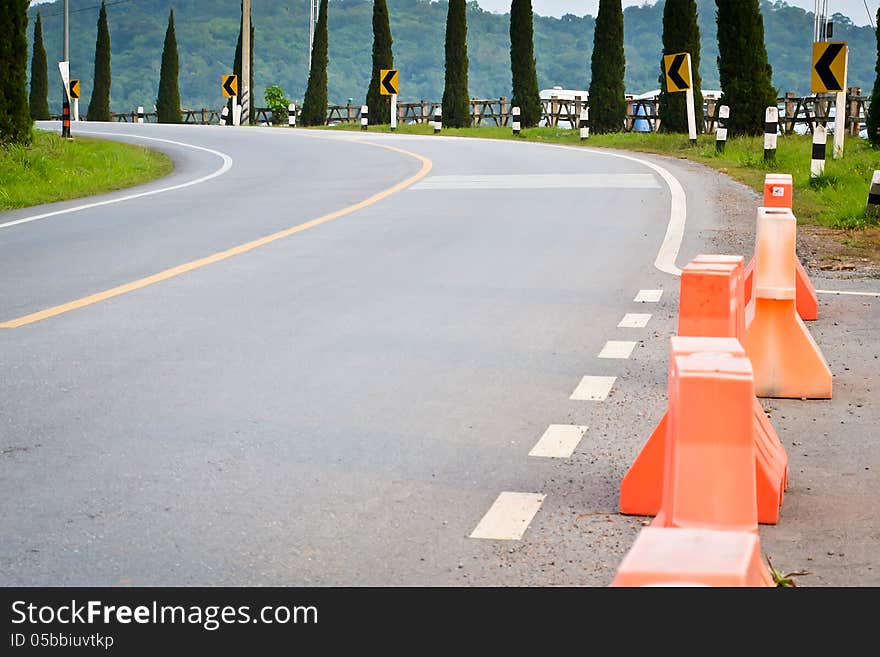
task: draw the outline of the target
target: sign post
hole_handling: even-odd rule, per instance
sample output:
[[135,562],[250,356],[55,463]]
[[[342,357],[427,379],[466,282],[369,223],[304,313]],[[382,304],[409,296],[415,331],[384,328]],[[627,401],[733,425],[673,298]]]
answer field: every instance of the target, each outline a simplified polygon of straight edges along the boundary
[[811,77],[811,93],[836,93],[834,142],[833,155],[835,159],[842,158],[844,153],[844,138],[846,119],[846,93],[848,58],[848,47],[846,42],[819,42],[813,44],[812,68]]
[[398,121],[397,98],[399,91],[399,71],[396,69],[380,69],[380,94],[390,96],[391,98],[391,130],[396,131]]
[[686,106],[689,138],[692,145],[697,145],[697,133],[694,100],[692,66],[690,52],[672,54],[664,56],[664,70],[666,74],[666,89],[668,93],[686,92]]

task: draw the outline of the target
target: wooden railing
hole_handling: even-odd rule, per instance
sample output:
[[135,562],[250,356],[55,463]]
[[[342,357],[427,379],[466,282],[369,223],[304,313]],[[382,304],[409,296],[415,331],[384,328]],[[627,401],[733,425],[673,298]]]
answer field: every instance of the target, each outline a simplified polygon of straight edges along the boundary
[[[790,92],[778,99],[780,131],[785,134],[794,133],[798,124],[804,125],[807,131],[812,132],[816,124],[832,123],[836,95],[798,97]],[[571,128],[576,126],[582,109],[589,104],[582,99],[563,99],[554,97],[550,99],[542,99],[542,125],[554,127]],[[512,107],[507,97],[495,99],[470,99],[472,126],[506,127],[510,125]],[[658,98],[636,100],[627,99],[624,131],[654,132],[659,130],[661,123],[658,110]],[[398,102],[398,121],[402,124],[418,124],[431,122],[440,102],[422,100],[417,102]],[[869,98],[861,95],[860,88],[851,88],[848,93],[845,107],[847,132],[856,136],[865,120]],[[328,105],[326,125],[360,121],[361,105]],[[181,109],[181,122],[187,124],[218,124],[221,119],[221,109],[203,109],[197,110]],[[703,122],[705,131],[710,133],[715,131],[718,101],[709,99],[704,102]],[[268,108],[254,108],[254,121],[258,124],[272,123],[272,110]],[[111,114],[114,121],[136,123],[137,112]],[[145,122],[155,123],[158,119],[155,111],[144,114]],[[299,123],[301,108],[297,106],[297,118]],[[61,116],[52,116],[57,121]]]

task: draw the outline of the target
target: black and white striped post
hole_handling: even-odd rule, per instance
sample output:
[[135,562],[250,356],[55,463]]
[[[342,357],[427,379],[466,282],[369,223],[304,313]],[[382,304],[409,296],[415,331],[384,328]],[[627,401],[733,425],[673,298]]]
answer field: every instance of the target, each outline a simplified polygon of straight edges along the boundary
[[880,170],[874,170],[868,197],[866,212],[867,215],[871,217],[880,217]]
[[288,125],[291,129],[296,127],[296,105],[292,102],[288,107]]
[[362,131],[367,131],[369,123],[369,109],[367,105],[363,105],[361,108],[360,118],[361,128]]
[[779,123],[778,108],[774,106],[766,107],[765,115],[764,138],[764,158],[765,162],[772,162],[776,160],[777,142],[777,135],[779,127]]
[[71,129],[71,108],[70,103],[66,96],[63,98],[62,113],[62,131],[61,135],[63,139],[72,140]]
[[434,129],[434,134],[440,134],[442,127],[442,107],[438,106],[435,110],[433,119]]
[[580,138],[582,142],[589,138],[589,111],[588,107],[584,107],[580,112],[579,121]]
[[811,178],[816,178],[823,175],[825,170],[827,134],[827,131],[825,126],[817,123],[814,129],[812,144],[811,173]]
[[138,106],[137,111],[137,122],[138,124],[142,124],[145,122],[145,118],[144,109],[142,106]]
[[726,105],[720,105],[717,114],[716,139],[716,153],[724,153],[728,136],[728,122],[730,115],[730,108]]
[[219,123],[219,125],[223,126],[227,125],[228,121],[229,109],[228,105],[224,105],[223,109],[222,107]]
[[520,107],[513,107],[511,111],[512,111],[512,129],[514,136],[519,136],[521,131],[521,111]]

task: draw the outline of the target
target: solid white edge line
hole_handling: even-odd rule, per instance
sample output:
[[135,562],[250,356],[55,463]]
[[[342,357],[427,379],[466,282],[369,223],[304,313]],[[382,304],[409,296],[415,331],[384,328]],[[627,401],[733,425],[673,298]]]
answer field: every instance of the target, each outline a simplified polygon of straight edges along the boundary
[[115,136],[161,142],[208,152],[223,159],[223,165],[212,173],[197,179],[171,186],[142,192],[125,196],[81,205],[70,208],[55,211],[32,216],[0,224],[0,229],[61,215],[131,200],[182,189],[206,182],[224,174],[232,168],[233,160],[229,155],[209,148],[177,141],[126,133],[115,133],[77,130],[77,134],[96,135],[111,138]]

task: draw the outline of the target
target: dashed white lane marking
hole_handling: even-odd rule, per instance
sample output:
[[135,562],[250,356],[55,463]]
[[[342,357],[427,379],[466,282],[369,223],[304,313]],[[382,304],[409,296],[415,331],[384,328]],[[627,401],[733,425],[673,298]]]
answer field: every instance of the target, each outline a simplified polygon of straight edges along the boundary
[[861,296],[874,297],[880,297],[880,292],[871,292],[849,291],[838,291],[817,289],[816,291],[817,293],[833,295]]
[[598,355],[598,358],[611,359],[629,359],[637,343],[634,341],[607,341],[605,345]]
[[77,134],[97,135],[110,138],[115,137],[124,137],[166,143],[206,152],[221,158],[223,163],[220,167],[213,172],[202,177],[175,185],[95,202],[88,203],[68,208],[27,217],[12,221],[0,223],[0,228],[6,228],[52,217],[131,200],[182,189],[203,183],[224,174],[232,168],[233,160],[229,155],[212,149],[187,143],[135,134],[108,132],[85,131],[77,129]]
[[652,303],[659,302],[664,291],[655,289],[653,290],[640,290],[634,299],[634,302],[647,302]]
[[464,190],[489,189],[659,189],[660,185],[654,174],[567,174],[558,174],[454,175],[439,175],[428,178],[414,186],[412,190]]
[[502,492],[470,535],[470,538],[502,540],[520,540],[545,499],[545,494],[512,492]]
[[652,314],[629,313],[624,315],[617,328],[645,328],[652,316]]
[[550,425],[530,452],[529,456],[553,458],[569,458],[577,447],[587,430],[587,426],[567,425]]
[[584,376],[570,398],[571,400],[580,401],[604,401],[610,392],[615,382],[617,377],[613,376]]

